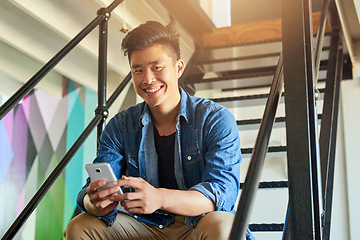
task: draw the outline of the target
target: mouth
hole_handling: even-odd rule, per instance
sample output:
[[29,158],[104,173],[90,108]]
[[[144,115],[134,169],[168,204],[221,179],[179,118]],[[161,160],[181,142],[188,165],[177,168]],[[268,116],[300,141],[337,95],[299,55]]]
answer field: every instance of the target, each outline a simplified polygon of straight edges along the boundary
[[161,86],[158,87],[148,88],[144,90],[148,93],[154,93],[161,89]]

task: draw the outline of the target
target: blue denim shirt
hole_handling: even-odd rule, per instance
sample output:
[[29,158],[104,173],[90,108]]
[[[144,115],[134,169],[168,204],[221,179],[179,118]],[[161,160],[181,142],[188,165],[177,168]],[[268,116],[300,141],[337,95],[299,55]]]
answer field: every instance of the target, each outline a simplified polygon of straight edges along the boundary
[[[200,192],[215,203],[216,211],[223,211],[235,213],[234,205],[237,198],[240,186],[239,180],[241,157],[239,134],[236,122],[232,114],[225,108],[209,100],[191,96],[180,88],[181,96],[180,108],[177,120],[174,157],[175,177],[180,190],[195,190]],[[118,179],[127,171],[129,176],[141,177],[155,187],[159,187],[158,170],[158,158],[155,147],[152,121],[149,106],[144,102],[119,113],[108,122],[99,140],[98,154],[94,162],[109,162]],[[162,228],[170,225],[174,220],[174,214],[159,210],[151,214],[133,214],[126,212],[122,212],[131,216],[144,223]],[[112,225],[116,218],[117,210],[113,210],[106,215],[101,217],[108,225]],[[78,204],[84,212],[83,199],[86,193],[86,189],[90,182],[88,177],[87,183],[78,195]],[[185,223],[192,227],[201,216],[194,217],[186,217]]]

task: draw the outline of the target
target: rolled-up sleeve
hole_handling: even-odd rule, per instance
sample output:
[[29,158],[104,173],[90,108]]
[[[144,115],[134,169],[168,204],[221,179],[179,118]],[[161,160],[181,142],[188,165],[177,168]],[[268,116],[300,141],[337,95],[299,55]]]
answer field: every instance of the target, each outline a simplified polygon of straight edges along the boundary
[[232,114],[225,108],[220,108],[208,116],[204,125],[204,138],[206,149],[207,150],[204,155],[205,159],[205,169],[203,173],[201,183],[195,185],[190,189],[199,191],[215,203],[216,211],[222,211],[235,212],[234,207],[239,192],[240,184],[240,164],[242,159],[240,145],[240,139],[236,121]]

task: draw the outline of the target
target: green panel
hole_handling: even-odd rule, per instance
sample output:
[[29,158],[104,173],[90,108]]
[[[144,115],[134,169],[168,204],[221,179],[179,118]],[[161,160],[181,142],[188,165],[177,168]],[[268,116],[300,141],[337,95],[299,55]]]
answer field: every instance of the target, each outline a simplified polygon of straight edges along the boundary
[[[65,187],[64,178],[64,174],[63,174],[59,176],[59,177],[55,182],[51,190],[53,199],[55,206],[57,206],[54,210],[60,223],[64,224],[64,217],[65,211],[71,211],[71,209],[65,209],[64,198]],[[54,165],[57,165],[59,161],[58,160],[56,156],[54,155],[53,159]],[[62,225],[60,231],[62,231],[64,227]]]
[[65,230],[66,224],[71,220],[74,213],[73,203],[72,202],[69,196],[68,190],[66,188],[63,196],[64,204],[66,211],[65,210],[64,215],[63,224],[64,226],[63,230]]
[[[82,178],[81,173],[84,167],[83,164],[83,147],[81,147],[69,163],[66,168],[65,179],[65,185],[70,201],[65,201],[65,209],[68,209],[74,211],[76,206],[76,197],[82,186]],[[84,109],[80,99],[78,95],[72,93],[77,93],[77,91],[72,91],[69,95],[69,104],[73,102],[72,109],[69,105],[69,115],[68,119],[67,132],[66,148],[68,151],[73,144],[80,135],[84,128]],[[70,81],[70,88],[73,86]],[[66,214],[66,218],[68,217]]]
[[[96,155],[96,143],[97,145],[96,127],[92,132],[88,139],[85,141],[84,146],[84,152],[83,165],[90,163],[93,161]],[[94,115],[94,111],[97,105],[97,97],[96,92],[95,92],[90,89],[86,89],[86,93],[85,97],[86,101],[85,108],[85,121],[87,124],[93,119]],[[82,168],[83,178],[83,182],[81,183],[85,184],[85,181],[88,175],[84,167]]]
[[62,229],[62,221],[60,222],[55,210],[58,206],[54,203],[51,192],[50,190],[44,197],[40,203],[37,208],[36,229],[35,236],[35,240],[39,240],[60,239],[63,234]]

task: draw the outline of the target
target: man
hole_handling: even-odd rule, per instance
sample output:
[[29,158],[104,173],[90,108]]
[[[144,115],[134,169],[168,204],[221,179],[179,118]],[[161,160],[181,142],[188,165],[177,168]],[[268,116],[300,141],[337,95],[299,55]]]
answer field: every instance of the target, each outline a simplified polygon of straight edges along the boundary
[[[105,185],[104,181],[91,182],[87,178],[87,183],[78,195],[78,204],[85,212],[73,219],[68,225],[66,231],[66,239],[228,239],[235,213],[234,205],[240,188],[239,179],[241,157],[239,135],[235,119],[228,110],[211,101],[190,96],[177,85],[186,65],[180,57],[179,36],[170,26],[165,27],[158,22],[150,21],[132,30],[123,40],[122,48],[129,59],[134,87],[138,95],[143,98],[144,102],[119,113],[109,121],[99,140],[98,154],[94,162],[109,162],[119,180],[115,184],[119,186],[127,186],[131,188],[131,192],[104,198],[116,191],[116,187],[98,192],[98,188]],[[119,203],[126,211],[117,211]]]

